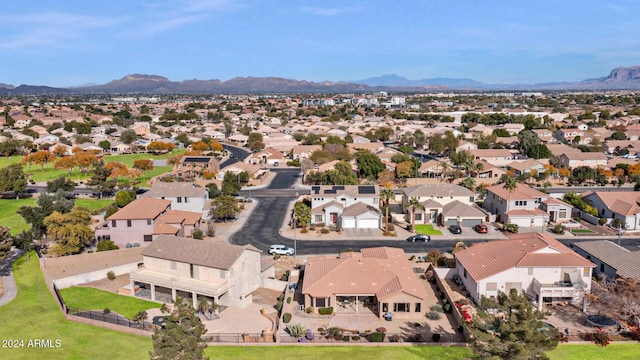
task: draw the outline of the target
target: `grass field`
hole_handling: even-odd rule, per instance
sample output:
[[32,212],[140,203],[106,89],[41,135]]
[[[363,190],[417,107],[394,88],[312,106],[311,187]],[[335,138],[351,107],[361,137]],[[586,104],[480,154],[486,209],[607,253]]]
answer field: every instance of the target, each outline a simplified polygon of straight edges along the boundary
[[280,359],[284,360],[319,359],[364,359],[407,360],[418,359],[459,360],[467,358],[471,355],[470,349],[465,347],[421,346],[382,347],[378,346],[369,347],[359,346],[320,346],[316,347],[310,346],[244,347],[216,347],[207,347],[205,353],[212,359],[232,359],[236,360],[253,359]]
[[131,320],[138,312],[154,308],[160,308],[161,304],[105,291],[88,287],[70,287],[72,288],[61,289],[60,292],[67,306],[83,309],[92,310],[101,310],[108,308],[112,311],[117,313]]
[[[29,260],[25,255],[17,260],[13,267],[18,289],[17,298],[0,308],[0,318],[2,322],[0,329],[0,339],[22,341],[23,345],[16,348],[0,348],[0,358],[5,359],[90,359],[94,360],[133,359],[148,359],[152,344],[150,338],[142,337],[73,322],[66,319],[56,304],[52,294],[47,288],[35,254],[33,251]],[[29,341],[37,339],[60,340],[60,348],[46,348],[28,347]]]
[[[35,206],[36,202],[36,198],[27,198],[23,199],[0,199],[0,224],[5,227],[10,227],[12,236],[30,228],[24,220],[17,212],[21,206]],[[101,209],[111,204],[114,200],[86,199],[76,199],[75,202],[76,206],[84,207],[92,211],[95,210]]]
[[434,228],[433,225],[429,224],[421,224],[419,225],[415,225],[415,227],[416,233],[420,234],[431,235],[442,235],[441,231]]
[[547,354],[551,360],[608,360],[612,359],[619,360],[635,360],[640,359],[640,344],[637,342],[626,342],[622,343],[613,343],[604,348],[591,344],[564,344],[559,346],[555,349]]

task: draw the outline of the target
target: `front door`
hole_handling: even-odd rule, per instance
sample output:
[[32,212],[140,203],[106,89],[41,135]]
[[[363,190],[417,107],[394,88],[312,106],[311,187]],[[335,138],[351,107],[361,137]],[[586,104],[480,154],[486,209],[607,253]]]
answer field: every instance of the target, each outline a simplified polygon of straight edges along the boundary
[[437,214],[437,210],[431,210],[430,213],[430,222],[434,224],[436,223]]
[[332,213],[330,214],[331,216],[331,221],[332,225],[336,225],[337,224],[337,220],[338,214],[336,213]]

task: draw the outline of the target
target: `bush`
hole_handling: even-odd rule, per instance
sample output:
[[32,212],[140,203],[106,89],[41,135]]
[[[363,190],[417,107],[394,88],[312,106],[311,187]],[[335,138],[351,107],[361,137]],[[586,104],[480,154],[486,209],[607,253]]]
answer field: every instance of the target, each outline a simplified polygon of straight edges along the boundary
[[441,305],[437,304],[432,306],[431,306],[430,310],[433,312],[437,312],[441,313],[444,312],[443,307]]
[[108,308],[104,308],[106,309],[103,309],[103,314],[105,314],[105,315],[110,313],[112,311]]
[[427,318],[431,320],[437,320],[441,319],[441,314],[439,312],[433,311],[429,311],[431,312],[427,313]]
[[100,240],[97,244],[97,252],[115,250],[119,249],[119,245],[118,247],[112,240],[103,239],[105,240]]
[[517,224],[505,224],[504,227],[505,231],[507,231],[513,233],[518,233],[518,228],[519,228]]
[[277,298],[277,302],[278,301],[282,302],[284,299],[284,294],[280,294]]
[[308,232],[307,228],[304,228],[299,231],[302,233],[307,233]]
[[322,234],[327,234],[331,231],[327,228],[322,228],[321,231]]
[[553,232],[557,234],[564,234],[564,233],[566,229],[562,224],[556,224],[554,228],[553,227]]
[[389,339],[390,342],[400,342],[400,336],[397,334],[390,336]]
[[374,342],[383,342],[385,337],[385,334],[381,332],[374,332],[369,335],[369,341]]
[[350,338],[354,341],[356,341],[360,340],[360,336],[358,335],[354,335]]
[[278,301],[274,307],[275,307],[275,309],[279,312],[281,311],[283,306],[283,302],[282,301]]
[[316,229],[315,225],[311,225],[309,228],[310,231],[315,231]]
[[290,304],[292,300],[293,299],[289,296],[288,298],[287,296],[287,304]]
[[395,227],[393,223],[390,223],[386,226],[388,226],[388,231],[392,232],[395,231]]
[[113,271],[109,271],[108,273],[107,271],[107,275],[106,273],[108,279],[112,281],[116,279],[116,276],[114,272]]
[[350,341],[350,336],[346,335],[345,334],[342,338],[342,340],[346,342]]
[[292,318],[292,314],[290,313],[284,313],[283,316],[283,321],[284,323],[288,323],[290,322]]
[[321,315],[329,315],[333,314],[333,307],[323,307],[318,309],[318,313]]
[[192,233],[193,240],[194,239],[202,240],[204,236],[204,232],[200,229],[195,229]]
[[432,334],[432,340],[435,342],[439,342],[441,338],[441,335],[439,333],[436,333]]
[[306,313],[310,314],[314,312],[314,308],[311,306],[310,306],[306,308],[305,311]]
[[302,337],[305,333],[305,329],[303,325],[298,323],[299,324],[291,325],[287,326],[286,331],[292,336],[296,338]]
[[605,225],[607,223],[607,219],[605,218],[600,218],[599,221],[599,225]]

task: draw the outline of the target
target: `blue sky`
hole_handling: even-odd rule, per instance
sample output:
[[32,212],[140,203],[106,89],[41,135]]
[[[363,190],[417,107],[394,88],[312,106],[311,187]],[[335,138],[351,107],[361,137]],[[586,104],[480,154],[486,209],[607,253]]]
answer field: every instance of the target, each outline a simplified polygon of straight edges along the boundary
[[358,80],[384,74],[395,74],[412,79],[439,77],[469,78],[488,83],[532,83],[554,81],[574,81],[603,76],[617,66],[640,65],[640,2],[631,0],[513,1],[435,1],[429,0],[399,1],[311,1],[245,0],[47,1],[3,1],[0,17],[0,83],[63,86],[106,82],[134,73],[161,75],[175,81],[198,78],[227,80],[237,76],[271,76],[316,81]]

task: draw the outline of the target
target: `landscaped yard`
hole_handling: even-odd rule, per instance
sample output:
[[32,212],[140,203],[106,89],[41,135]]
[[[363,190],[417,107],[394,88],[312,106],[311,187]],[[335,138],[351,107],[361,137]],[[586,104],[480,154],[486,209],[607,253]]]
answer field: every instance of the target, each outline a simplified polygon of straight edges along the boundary
[[[0,199],[0,223],[2,226],[11,228],[11,234],[15,235],[30,228],[24,220],[17,212],[21,206],[35,206],[36,202],[36,198],[27,198],[23,199]],[[114,200],[84,199],[76,199],[75,204],[80,207],[84,207],[92,211],[95,210],[101,209],[111,204]]]
[[419,224],[421,225],[416,225],[415,228],[417,234],[434,235],[442,235],[442,233],[440,230],[433,228],[435,227],[431,224]]
[[67,306],[81,309],[94,310],[101,310],[108,308],[113,312],[115,312],[131,320],[138,312],[147,310],[153,308],[160,308],[161,304],[105,291],[88,287],[70,287],[72,288],[61,289],[60,292]]

